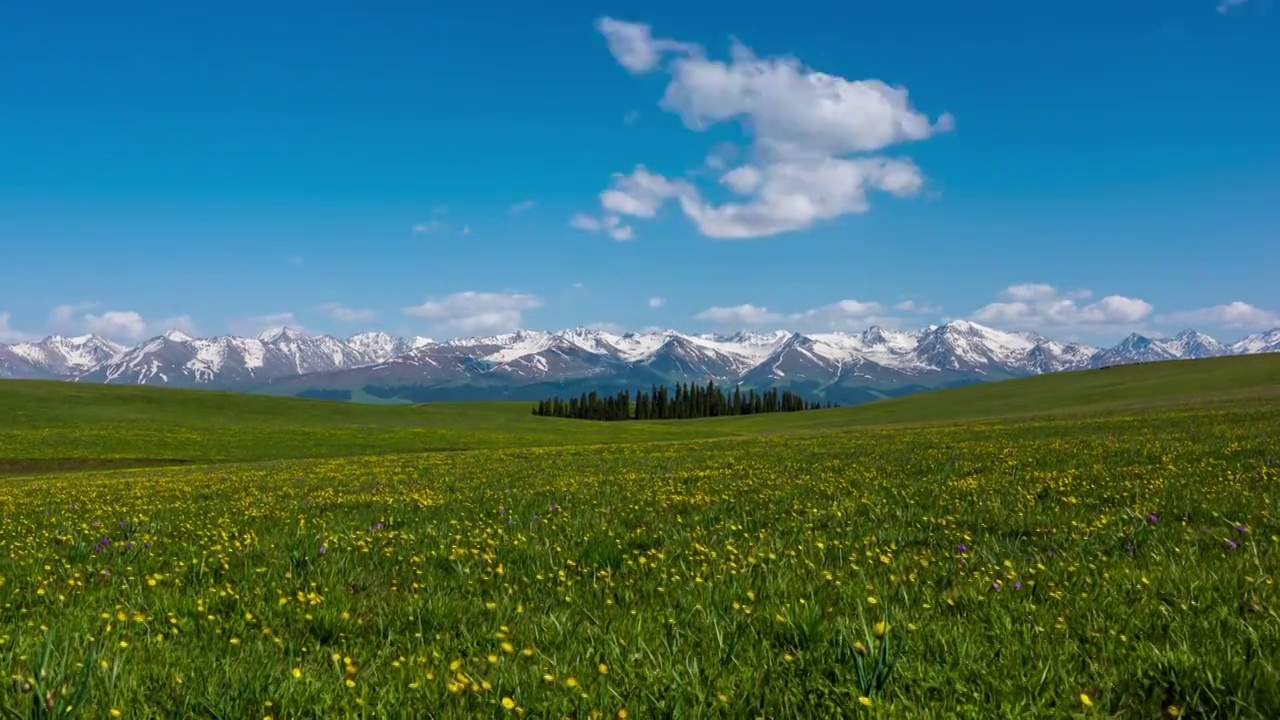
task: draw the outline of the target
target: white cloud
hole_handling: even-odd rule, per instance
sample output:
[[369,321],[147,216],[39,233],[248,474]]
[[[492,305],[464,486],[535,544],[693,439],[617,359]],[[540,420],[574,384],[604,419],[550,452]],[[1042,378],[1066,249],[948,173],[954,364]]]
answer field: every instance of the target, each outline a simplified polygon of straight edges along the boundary
[[635,75],[655,70],[665,53],[674,52],[698,52],[698,46],[667,39],[653,38],[650,25],[620,21],[606,16],[598,19],[595,24],[596,29],[606,37],[608,48],[619,64]]
[[751,326],[774,322],[781,320],[783,316],[764,307],[760,307],[749,304],[736,305],[738,306],[725,307],[715,306],[697,314],[694,318],[721,325],[736,326]]
[[143,338],[147,333],[147,323],[138,312],[131,311],[106,311],[100,315],[86,314],[82,317],[86,327],[90,333],[110,338],[120,337],[134,340]]
[[511,214],[521,214],[531,209],[537,204],[532,199],[527,199],[513,204],[510,209]]
[[114,340],[135,341],[160,334],[173,328],[191,335],[199,334],[194,322],[187,314],[149,322],[139,312],[128,310],[107,310],[100,313],[89,312],[99,307],[101,303],[87,302],[59,305],[51,311],[49,319],[50,328],[57,333],[88,333]]
[[177,330],[191,336],[199,336],[200,332],[193,319],[188,315],[179,315],[149,324],[149,335],[161,334],[169,330]]
[[634,238],[634,231],[632,227],[622,223],[619,217],[615,214],[605,214],[603,218],[598,218],[581,213],[576,213],[570,220],[570,227],[588,232],[598,232],[603,231],[615,240],[620,241],[627,241]]
[[1041,283],[1028,283],[1008,287],[1005,292],[1005,296],[1013,300],[1018,301],[1039,300],[1050,299],[1056,296],[1059,292],[1052,285]]
[[597,330],[614,334],[621,334],[626,330],[623,326],[617,323],[611,322],[595,322],[587,325],[587,328],[593,330]]
[[760,166],[744,165],[725,173],[720,180],[737,193],[751,196],[746,203],[728,202],[717,206],[703,201],[694,193],[680,195],[682,210],[706,236],[721,239],[741,239],[768,236],[807,228],[818,222],[850,214],[860,214],[868,211],[867,190],[877,189],[901,196],[914,194],[923,186],[924,180],[918,168],[908,160],[880,158],[847,159],[828,157],[812,161],[767,163]]
[[622,216],[648,219],[654,217],[662,205],[668,200],[675,197],[696,196],[696,190],[686,182],[678,180],[670,180],[647,170],[643,165],[638,165],[631,174],[614,173],[609,188],[599,194],[599,201],[604,211],[600,219],[579,212],[571,218],[570,225],[574,228],[590,232],[604,231],[616,240],[624,241],[634,239],[634,228],[622,222]]
[[624,114],[623,119],[624,125],[633,126],[637,124],[640,118],[641,114],[638,110],[631,110]]
[[896,311],[926,314],[937,313],[941,311],[941,307],[926,303],[921,303],[911,300],[908,300],[897,303],[894,307]]
[[710,60],[700,55],[674,59],[670,69],[672,78],[661,101],[662,108],[678,113],[688,128],[701,131],[717,123],[740,119],[746,131],[755,137],[756,149],[769,154],[790,157],[801,155],[821,157],[879,150],[893,144],[924,139],[953,128],[954,120],[945,113],[934,123],[910,106],[907,90],[874,79],[853,81],[807,68],[792,57],[757,58],[750,49],[735,41],[729,62]]
[[24,333],[18,331],[11,326],[11,314],[8,312],[0,312],[0,343],[5,343],[22,342],[30,338]]
[[347,307],[338,302],[330,302],[319,305],[319,309],[331,318],[338,321],[347,323],[371,321],[376,319],[377,315],[376,311],[369,309],[356,309]]
[[1216,11],[1221,14],[1227,14],[1234,8],[1242,6],[1248,3],[1250,0],[1218,0]]
[[1241,301],[1194,310],[1170,313],[1156,317],[1157,322],[1168,325],[1201,326],[1211,326],[1227,328],[1239,328],[1249,330],[1265,330],[1280,327],[1280,316],[1273,312],[1261,309]]
[[583,282],[576,282],[572,284],[571,289],[576,290],[582,290],[585,286]]
[[878,302],[846,299],[828,305],[792,314],[787,318],[792,329],[801,330],[819,329],[824,330],[862,330],[872,325],[892,326],[897,324],[895,319],[884,316],[885,308]]
[[262,315],[243,317],[232,320],[228,327],[233,334],[244,336],[256,336],[266,331],[284,327],[304,333],[309,331],[301,324],[293,312],[280,312]]
[[542,307],[544,302],[536,295],[516,293],[497,293],[468,291],[451,294],[440,300],[429,301],[417,306],[403,308],[404,315],[433,321],[438,328],[447,331],[467,333],[476,332],[499,332],[517,329],[522,325],[524,312]]
[[592,232],[602,230],[602,224],[600,220],[594,217],[581,213],[576,213],[570,220],[570,226],[576,229]]
[[714,170],[725,170],[740,154],[741,150],[736,144],[728,142],[722,142],[713,147],[706,157],[704,162],[707,168]]
[[666,299],[662,297],[651,297],[648,301],[648,305],[650,309],[655,309],[663,307],[666,303]]
[[641,164],[629,175],[614,173],[612,178],[611,187],[599,195],[600,204],[608,213],[643,218],[651,218],[655,216],[659,207],[668,199],[691,193],[693,187],[682,181],[673,181],[649,171]]
[[56,332],[74,332],[78,330],[81,316],[85,311],[101,306],[96,302],[82,302],[58,305],[50,312],[49,319],[50,328]]
[[897,319],[887,315],[885,307],[879,302],[845,299],[826,305],[789,314],[775,312],[763,307],[747,304],[729,307],[713,307],[698,314],[694,318],[725,326],[743,327],[758,326],[772,323],[785,324],[790,330],[805,331],[860,331],[872,325],[897,326]]
[[[735,41],[729,61],[709,60],[699,45],[654,38],[648,25],[602,18],[597,24],[616,60],[634,74],[654,70],[671,54],[676,55],[665,67],[671,78],[659,105],[681,117],[687,128],[700,132],[720,123],[738,121],[751,140],[751,161],[721,174],[720,182],[745,200],[717,205],[704,200],[695,187],[649,172],[639,165],[631,176],[614,175],[614,187],[599,196],[607,220],[610,214],[651,219],[664,202],[677,198],[685,215],[707,236],[724,239],[760,237],[804,229],[817,222],[868,211],[867,191],[878,190],[900,196],[916,195],[924,185],[923,173],[909,159],[845,156],[877,151],[898,143],[922,140],[953,128],[952,116],[944,113],[935,122],[910,106],[907,90],[875,80],[850,80],[809,69],[792,57],[757,58],[751,50]],[[720,147],[706,157],[707,168],[725,170],[732,158]],[[625,188],[619,177],[634,181]]]
[[[454,227],[444,219],[448,212],[448,207],[444,205],[438,205],[432,208],[432,218],[415,224],[412,229],[413,234],[424,235],[447,231]],[[464,223],[458,230],[459,235],[466,236],[472,234],[470,225]]]
[[1079,301],[1092,295],[1089,291],[1078,290],[1062,293],[1052,286],[1044,284],[1025,284],[1011,286],[1002,293],[1008,301],[991,303],[978,309],[972,316],[976,321],[1014,329],[1041,330],[1056,328],[1076,329],[1081,328],[1117,329],[1132,328],[1150,316],[1154,308],[1144,300],[1117,295],[1106,296],[1091,304],[1082,305]]

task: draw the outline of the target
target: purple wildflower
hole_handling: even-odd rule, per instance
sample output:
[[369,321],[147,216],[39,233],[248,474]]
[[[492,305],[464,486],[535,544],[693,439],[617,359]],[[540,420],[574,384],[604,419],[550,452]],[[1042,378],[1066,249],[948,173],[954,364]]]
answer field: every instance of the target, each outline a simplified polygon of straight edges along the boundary
[[1125,548],[1126,552],[1132,554],[1135,550],[1134,546],[1130,543],[1126,543]]
[[374,530],[381,530],[385,527],[383,523],[381,522],[377,522],[373,525]]
[[1238,532],[1244,534],[1247,530],[1247,529],[1245,525],[1241,524],[1237,524],[1235,527]]
[[105,547],[110,545],[110,540],[105,537],[100,540],[100,544]]
[[1237,549],[1238,545],[1235,541],[1231,540],[1227,540],[1226,543],[1228,549],[1233,550]]
[[1153,513],[1147,514],[1147,520],[1151,523],[1158,523],[1159,519],[1157,515]]
[[318,552],[322,556],[326,555],[327,554],[328,550],[327,546],[323,545],[321,545]]
[[997,581],[992,584],[992,590],[996,591],[998,592],[1002,590],[1002,588],[1001,583]]
[[962,554],[967,553],[969,549],[967,545],[963,543],[961,543],[956,546],[957,551]]
[[1015,581],[1014,586],[1015,590],[1020,590],[1022,587],[1022,583],[1019,581]]

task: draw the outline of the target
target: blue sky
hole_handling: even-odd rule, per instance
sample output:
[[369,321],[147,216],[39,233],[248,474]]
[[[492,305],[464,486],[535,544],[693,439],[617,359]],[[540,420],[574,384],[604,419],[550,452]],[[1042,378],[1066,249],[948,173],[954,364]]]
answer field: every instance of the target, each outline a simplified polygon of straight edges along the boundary
[[1203,0],[1045,3],[859,2],[824,4],[682,3],[363,3],[357,11],[348,3],[8,3],[0,16],[0,340],[90,330],[132,341],[176,325],[201,334],[248,333],[281,322],[342,336],[365,329],[438,336],[596,324],[625,329],[860,329],[874,323],[914,327],[955,317],[1103,343],[1135,330],[1163,334],[1191,325],[1227,339],[1279,324],[1280,143],[1273,138],[1280,109],[1280,32],[1274,0]]

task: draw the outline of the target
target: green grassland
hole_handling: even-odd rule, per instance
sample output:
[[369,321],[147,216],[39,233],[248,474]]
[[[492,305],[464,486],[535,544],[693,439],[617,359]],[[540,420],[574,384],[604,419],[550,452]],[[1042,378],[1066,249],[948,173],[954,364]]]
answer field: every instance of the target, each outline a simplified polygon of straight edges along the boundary
[[678,422],[601,423],[533,417],[530,403],[485,402],[379,406],[218,392],[123,386],[86,385],[51,381],[0,381],[0,475],[101,466],[130,466],[310,458],[423,452],[670,441],[836,430],[875,425],[1005,421],[1150,412],[1276,402],[1280,397],[1280,356],[1264,355],[1111,368],[1100,371],[1063,373],[922,394],[833,410]]
[[532,417],[527,404],[358,405],[202,392],[37,383],[0,383],[0,458],[10,473],[0,484],[0,663],[12,678],[0,687],[0,702],[30,718],[84,699],[83,717],[341,718],[346,717],[543,717],[1276,718],[1280,705],[1280,356],[1258,356],[1116,368],[1001,382],[834,410],[694,421],[600,423]]

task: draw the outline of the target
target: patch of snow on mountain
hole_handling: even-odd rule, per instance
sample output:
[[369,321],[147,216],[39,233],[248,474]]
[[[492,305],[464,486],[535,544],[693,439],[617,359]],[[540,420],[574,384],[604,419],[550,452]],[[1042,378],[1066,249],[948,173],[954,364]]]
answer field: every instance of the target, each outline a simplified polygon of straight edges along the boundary
[[219,339],[191,341],[191,345],[195,351],[195,357],[186,364],[202,381],[207,382],[220,371],[226,361],[227,353],[226,343]]
[[485,357],[489,362],[500,363],[508,362],[524,356],[540,352],[549,348],[558,342],[564,342],[556,336],[546,333],[520,331],[511,337],[504,348]]
[[595,330],[579,327],[555,333],[558,337],[586,351],[598,354],[614,356],[618,354],[618,349],[616,343],[618,336],[599,330]]
[[693,344],[722,354],[732,359],[739,370],[744,371],[761,363],[773,353],[792,336],[789,332],[780,331],[776,333],[764,334],[743,332],[727,338],[713,335],[683,336]]
[[403,340],[383,332],[365,332],[350,337],[344,342],[348,347],[355,350],[367,362],[373,363],[387,361],[405,352],[410,348]]
[[616,338],[614,344],[623,359],[629,361],[638,361],[653,354],[666,342],[669,337],[678,334],[671,331],[643,333],[627,333]]

